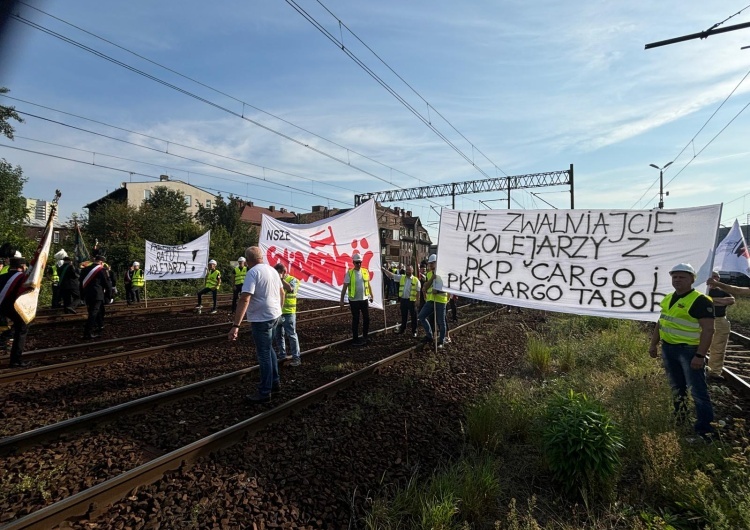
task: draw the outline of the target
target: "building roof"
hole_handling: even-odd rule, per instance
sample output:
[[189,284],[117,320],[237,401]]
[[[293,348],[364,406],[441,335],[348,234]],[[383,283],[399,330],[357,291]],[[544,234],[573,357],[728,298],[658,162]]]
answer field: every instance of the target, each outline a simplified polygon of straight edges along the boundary
[[264,214],[283,221],[292,222],[296,220],[296,213],[287,211],[286,209],[282,208],[278,210],[273,206],[269,206],[268,208],[256,206],[251,202],[248,202],[244,207],[241,213],[241,221],[254,225],[260,226],[262,223],[262,215]]
[[162,177],[160,180],[148,181],[122,182],[120,187],[100,198],[84,206],[84,208],[90,209],[91,205],[95,207],[106,201],[117,201],[119,202],[127,200],[127,196],[128,192],[127,187],[131,184],[144,184],[155,187],[165,187],[169,188],[171,184],[178,184],[181,186],[186,186],[210,195],[215,195],[213,192],[205,190],[199,187],[180,180],[173,180]]

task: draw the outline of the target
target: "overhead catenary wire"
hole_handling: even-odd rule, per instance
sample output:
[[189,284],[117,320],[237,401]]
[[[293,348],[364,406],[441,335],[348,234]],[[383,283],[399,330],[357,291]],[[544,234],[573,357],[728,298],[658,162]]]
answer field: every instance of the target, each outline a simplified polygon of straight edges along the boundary
[[[239,113],[219,104],[121,61],[73,39],[25,18],[17,14],[12,14],[12,19],[56,38],[124,68],[128,70],[222,111],[242,119],[254,125],[323,156],[390,185],[401,186],[381,177],[338,156],[327,152],[323,150],[259,122],[244,115],[244,106],[255,107],[243,101],[243,112]],[[397,169],[365,156],[354,150],[341,145],[259,109],[257,110],[280,120],[323,140],[344,149],[349,153],[354,153],[366,159],[423,183],[424,181]],[[90,32],[25,3],[20,2],[33,9],[106,42],[111,42]],[[111,43],[119,48],[139,57],[141,56],[121,46]],[[192,78],[179,74],[184,78],[196,82]],[[153,64],[166,68],[158,63],[148,60]],[[208,87],[208,85],[198,82],[202,86]],[[224,93],[210,87],[218,93]],[[242,101],[235,98],[231,98],[236,101]]]

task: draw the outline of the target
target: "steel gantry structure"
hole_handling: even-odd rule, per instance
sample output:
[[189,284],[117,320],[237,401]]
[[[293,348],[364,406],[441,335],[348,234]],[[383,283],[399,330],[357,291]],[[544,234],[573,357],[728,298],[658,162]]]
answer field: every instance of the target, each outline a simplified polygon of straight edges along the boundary
[[385,191],[355,195],[355,206],[363,203],[372,198],[381,203],[450,196],[452,197],[452,208],[455,209],[455,196],[460,195],[507,190],[508,207],[510,210],[510,191],[519,189],[566,185],[570,185],[570,208],[574,209],[574,175],[573,164],[566,170],[475,180]]

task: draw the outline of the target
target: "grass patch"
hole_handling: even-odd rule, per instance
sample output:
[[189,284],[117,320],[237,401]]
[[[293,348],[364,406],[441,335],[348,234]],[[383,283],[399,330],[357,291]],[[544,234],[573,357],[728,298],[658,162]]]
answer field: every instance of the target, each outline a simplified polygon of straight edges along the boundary
[[[366,528],[405,529],[410,528],[591,529],[700,529],[723,530],[750,528],[750,439],[742,420],[730,420],[714,444],[689,444],[690,425],[676,426],[672,416],[672,397],[661,363],[647,355],[652,324],[578,316],[554,315],[540,328],[527,334],[526,367],[531,373],[501,379],[492,390],[467,406],[462,426],[466,445],[456,449],[462,457],[445,470],[418,477],[375,496],[365,522]],[[750,302],[738,301],[730,317],[750,328]]]
[[325,365],[321,366],[319,371],[326,373],[350,373],[356,370],[357,368],[353,362],[347,361],[347,362]]

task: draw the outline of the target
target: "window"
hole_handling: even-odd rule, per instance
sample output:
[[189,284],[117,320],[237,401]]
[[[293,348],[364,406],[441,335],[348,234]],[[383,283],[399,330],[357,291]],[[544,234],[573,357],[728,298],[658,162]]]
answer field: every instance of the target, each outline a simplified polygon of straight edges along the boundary
[[212,206],[211,201],[212,200],[208,199],[206,201],[206,208],[211,208]]
[[59,231],[54,231],[53,234],[53,243],[58,244],[60,241],[60,235]]
[[393,230],[393,238],[394,240],[398,240],[400,239],[400,235],[399,230]]
[[144,200],[149,200],[151,197],[151,190],[147,189],[145,190],[144,191]]
[[185,195],[185,200],[186,204],[188,207],[192,207],[192,199],[191,195]]

